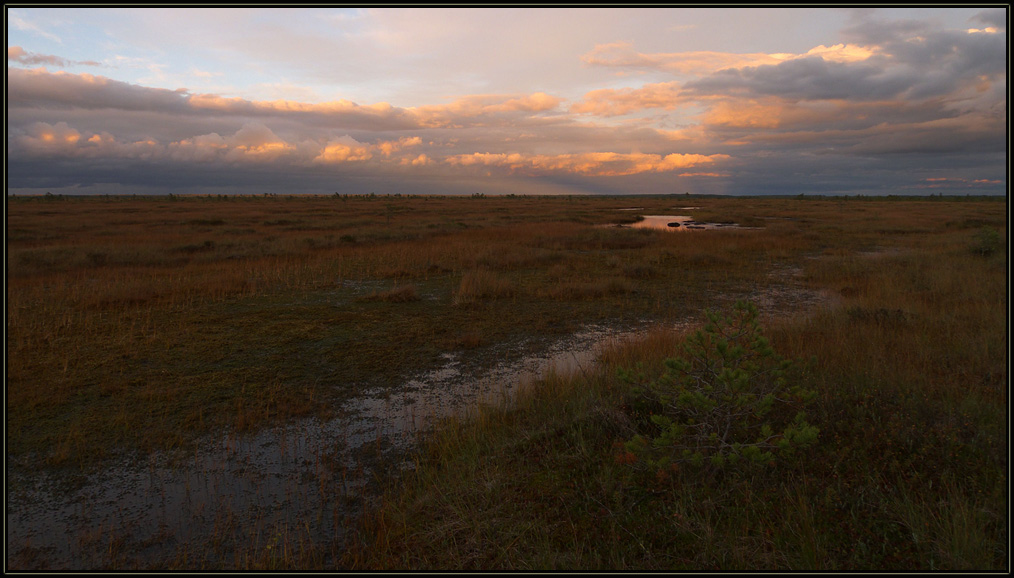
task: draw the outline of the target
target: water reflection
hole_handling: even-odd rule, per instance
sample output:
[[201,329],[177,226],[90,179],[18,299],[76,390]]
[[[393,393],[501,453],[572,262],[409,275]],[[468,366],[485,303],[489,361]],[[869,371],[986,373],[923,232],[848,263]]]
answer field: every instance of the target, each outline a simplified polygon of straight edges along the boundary
[[634,228],[642,228],[675,231],[709,230],[718,229],[731,229],[744,228],[734,224],[701,222],[695,221],[692,217],[684,215],[645,215],[641,221],[623,226],[628,226]]

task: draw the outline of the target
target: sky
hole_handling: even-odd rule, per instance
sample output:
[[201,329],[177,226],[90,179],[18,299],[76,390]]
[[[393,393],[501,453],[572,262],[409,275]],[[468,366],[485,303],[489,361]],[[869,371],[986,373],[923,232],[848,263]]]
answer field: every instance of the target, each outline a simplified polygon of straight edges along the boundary
[[6,176],[8,194],[480,194],[1007,195],[1007,5],[905,8],[793,8],[693,7],[307,8],[78,8],[7,5]]

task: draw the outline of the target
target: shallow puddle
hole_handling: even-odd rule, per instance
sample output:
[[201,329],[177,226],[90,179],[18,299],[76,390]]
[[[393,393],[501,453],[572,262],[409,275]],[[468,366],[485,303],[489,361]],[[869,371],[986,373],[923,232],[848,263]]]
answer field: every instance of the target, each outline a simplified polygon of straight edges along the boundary
[[748,229],[735,224],[701,222],[695,221],[692,217],[684,215],[644,215],[643,220],[627,225],[617,225],[621,227],[675,231],[713,230],[718,229]]

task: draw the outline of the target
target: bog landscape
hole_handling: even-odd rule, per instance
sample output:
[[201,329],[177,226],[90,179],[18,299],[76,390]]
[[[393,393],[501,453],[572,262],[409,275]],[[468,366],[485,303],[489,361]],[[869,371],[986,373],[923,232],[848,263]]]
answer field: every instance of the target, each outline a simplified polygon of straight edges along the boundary
[[1007,217],[1006,197],[487,196],[337,195],[8,196],[7,203],[7,545],[7,570],[757,570],[1004,570],[1009,563]]

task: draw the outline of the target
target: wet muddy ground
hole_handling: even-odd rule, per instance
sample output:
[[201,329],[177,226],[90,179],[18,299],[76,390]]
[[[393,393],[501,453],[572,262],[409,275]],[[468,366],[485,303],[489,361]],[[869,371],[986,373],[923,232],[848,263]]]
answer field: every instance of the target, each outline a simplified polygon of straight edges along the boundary
[[564,339],[540,344],[518,343],[489,347],[481,364],[450,353],[441,368],[410,378],[391,395],[370,391],[342,407],[337,418],[326,421],[310,419],[246,435],[229,434],[206,440],[198,454],[186,458],[160,453],[143,460],[125,460],[87,478],[65,479],[58,475],[8,468],[7,543],[9,567],[44,569],[149,568],[179,563],[186,552],[195,566],[234,567],[242,551],[265,549],[282,538],[302,537],[316,544],[333,544],[332,554],[338,555],[345,525],[373,498],[376,477],[411,467],[410,450],[434,420],[463,413],[483,402],[508,401],[517,385],[536,379],[551,369],[560,372],[590,371],[600,347],[612,341],[633,337],[637,330],[592,326]]

